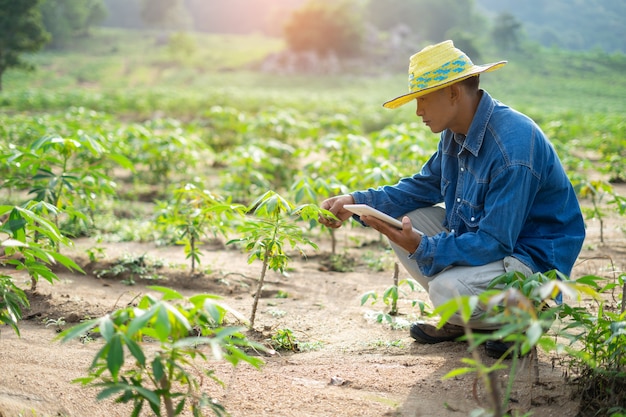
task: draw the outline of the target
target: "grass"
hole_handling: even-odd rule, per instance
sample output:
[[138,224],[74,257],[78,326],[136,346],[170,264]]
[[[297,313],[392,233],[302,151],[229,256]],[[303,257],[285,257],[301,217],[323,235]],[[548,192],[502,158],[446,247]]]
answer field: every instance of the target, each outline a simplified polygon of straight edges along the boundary
[[[372,68],[362,65],[367,74],[340,74],[321,76],[301,74],[279,75],[260,72],[258,65],[263,56],[282,50],[284,46],[280,39],[255,36],[192,34],[195,51],[183,61],[168,51],[162,33],[100,28],[89,37],[79,40],[68,50],[43,52],[29,58],[38,68],[33,72],[10,70],[3,76],[5,90],[0,94],[0,109],[10,115],[17,113],[64,115],[72,108],[81,107],[106,113],[116,123],[143,122],[156,116],[177,119],[190,128],[198,125],[204,134],[210,134],[216,105],[232,112],[238,117],[256,118],[265,112],[294,111],[297,119],[317,121],[325,117],[344,115],[349,118],[355,134],[376,132],[393,123],[418,122],[413,103],[392,111],[382,108],[381,103],[406,91],[406,70],[384,67]],[[626,79],[622,75],[626,67],[626,56],[595,51],[580,53],[549,49],[533,49],[527,46],[523,51],[503,54],[495,51],[485,51],[483,63],[506,58],[509,62],[502,70],[482,75],[482,86],[495,97],[534,118],[546,132],[562,155],[580,146],[612,154],[625,155],[620,140],[626,128],[622,118],[626,108]],[[231,131],[233,136],[242,136],[231,121],[221,121],[223,133]],[[81,129],[89,129],[88,120],[80,120]],[[607,144],[615,148],[607,151]]]
[[[266,55],[282,50],[284,46],[280,39],[257,36],[238,36],[194,34],[195,51],[184,63],[169,53],[167,47],[159,43],[162,35],[158,33],[99,28],[89,37],[76,42],[71,50],[42,52],[29,58],[38,67],[35,72],[7,71],[3,79],[5,90],[0,97],[0,106],[22,110],[49,110],[56,102],[61,109],[72,104],[112,112],[125,112],[124,106],[108,102],[109,97],[121,96],[150,106],[181,116],[181,112],[196,113],[209,105],[231,105],[241,109],[257,110],[271,106],[305,108],[313,103],[329,112],[355,112],[370,115],[379,113],[382,123],[415,120],[414,106],[410,104],[396,111],[382,110],[381,103],[406,91],[406,76],[404,71],[382,68],[371,69],[369,76],[345,74],[324,76],[265,74],[255,68]],[[622,55],[609,55],[599,52],[577,53],[546,49],[509,55],[492,52],[487,60],[508,59],[510,63],[501,70],[482,76],[482,84],[494,97],[534,116],[573,112],[583,114],[623,113],[626,109],[626,80],[622,75],[626,65],[626,58]],[[53,94],[61,98],[24,103],[18,98],[23,95],[44,96]]]

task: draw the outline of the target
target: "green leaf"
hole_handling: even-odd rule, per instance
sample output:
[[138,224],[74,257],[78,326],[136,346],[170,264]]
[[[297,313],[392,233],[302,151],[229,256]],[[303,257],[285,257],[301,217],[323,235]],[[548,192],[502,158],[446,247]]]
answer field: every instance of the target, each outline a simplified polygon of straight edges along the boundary
[[99,392],[97,396],[97,400],[103,400],[108,398],[122,391],[126,391],[132,388],[131,386],[121,383],[117,383],[115,384],[109,384],[107,388]]
[[544,351],[549,352],[556,350],[558,347],[556,342],[553,337],[543,336],[542,336],[537,343],[537,346],[541,347]]
[[393,285],[388,288],[385,291],[383,295],[383,300],[387,301],[390,297],[393,301],[398,299],[398,287],[394,285]]
[[576,283],[590,286],[598,290],[601,286],[597,283],[597,281],[601,281],[605,279],[605,278],[593,275],[587,275],[576,279]]
[[100,332],[104,339],[108,342],[112,339],[115,332],[115,328],[110,316],[106,315],[99,319],[99,328]]
[[159,286],[149,286],[148,288],[152,290],[157,291],[163,294],[163,298],[162,299],[166,301],[173,300],[181,300],[185,298],[178,292],[170,288]]
[[98,325],[99,319],[93,319],[82,323],[67,329],[60,333],[56,338],[60,338],[63,343],[67,342],[73,339],[78,338],[82,336]]
[[143,352],[139,344],[137,343],[131,338],[126,335],[123,335],[124,341],[130,352],[140,365],[144,368],[146,361],[145,355]]
[[132,319],[127,329],[126,334],[130,337],[134,336],[138,332],[143,329],[147,324],[154,316],[156,314],[157,308],[153,307],[147,311],[138,308],[133,311],[135,311],[136,317]]
[[72,380],[71,379],[71,383],[78,383],[82,385],[87,385],[91,383],[95,378],[91,376],[87,377],[76,378]]
[[7,233],[12,236],[18,240],[23,241],[24,239],[24,228],[28,222],[16,211],[11,212],[9,220],[3,223],[0,230]]
[[173,316],[176,321],[184,327],[187,331],[191,330],[191,326],[186,316],[179,310],[175,307],[169,304],[164,304],[165,309]]
[[164,376],[165,375],[165,371],[162,363],[159,357],[156,357],[152,362],[152,368],[154,376],[156,381],[160,381]]
[[13,239],[8,239],[4,241],[0,244],[0,245],[4,247],[26,247],[30,246],[26,243]]
[[71,271],[77,271],[84,274],[85,273],[82,268],[71,259],[55,251],[48,251],[48,254],[58,262],[67,268]]
[[528,344],[531,346],[533,346],[538,342],[540,338],[543,334],[543,330],[540,322],[538,321],[533,321],[529,327],[526,332]]
[[224,315],[224,310],[221,306],[210,300],[206,300],[204,304],[204,311],[206,311],[214,322],[218,325],[221,325]]
[[166,342],[170,335],[172,329],[167,310],[163,304],[159,304],[157,308],[156,315],[156,320],[153,326],[154,329],[158,338],[162,342]]
[[2,216],[14,209],[14,206],[8,205],[0,205],[0,216]]
[[444,325],[452,316],[458,312],[461,304],[462,304],[464,297],[455,297],[440,305],[434,310],[432,314],[433,316],[438,315],[440,316],[440,320],[437,326],[439,327]]
[[107,367],[114,381],[118,379],[119,371],[124,363],[124,357],[123,346],[122,342],[121,335],[117,334],[108,342],[109,350],[107,356]]
[[444,379],[449,379],[457,376],[464,375],[470,373],[475,372],[478,370],[476,368],[466,367],[459,367],[461,368],[456,368],[446,374],[441,378]]
[[174,411],[174,415],[181,415],[185,407],[186,402],[186,398],[183,398],[177,405]]
[[140,386],[134,386],[134,388],[141,396],[149,401],[152,406],[156,407],[157,410],[160,405],[160,402],[159,397],[156,393],[145,388]]
[[220,296],[211,294],[197,294],[190,296],[188,299],[192,304],[198,308],[202,307],[206,301],[213,302],[212,300],[219,300],[224,299]]
[[207,337],[188,337],[186,338],[180,339],[173,343],[172,347],[177,349],[182,348],[195,348],[200,345],[210,345],[215,343],[217,341],[213,338]]
[[135,172],[135,166],[132,161],[123,155],[121,154],[113,153],[109,153],[107,156],[108,159],[111,160],[116,163],[121,167],[130,171]]

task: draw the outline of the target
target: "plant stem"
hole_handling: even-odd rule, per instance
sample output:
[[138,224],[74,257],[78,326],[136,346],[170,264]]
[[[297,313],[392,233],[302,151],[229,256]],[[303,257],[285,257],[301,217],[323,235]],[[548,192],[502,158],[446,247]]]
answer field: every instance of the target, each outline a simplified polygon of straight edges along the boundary
[[190,230],[190,250],[192,255],[191,258],[191,273],[193,274],[195,271],[195,236]]
[[[471,351],[472,357],[477,365],[478,363],[477,372],[478,376],[484,384],[489,399],[494,409],[493,417],[501,417],[502,414],[501,409],[500,393],[497,387],[497,381],[494,374],[487,371],[476,348]],[[470,346],[474,345],[474,336],[470,327],[465,323],[463,327],[468,343]]]
[[390,315],[397,315],[398,312],[397,307],[397,292],[399,291],[398,286],[399,270],[399,266],[398,262],[394,262],[394,266],[393,283],[396,289],[396,296],[392,297],[392,301]]
[[164,392],[163,399],[167,414],[168,417],[172,417],[175,416],[174,408],[171,397],[168,394],[170,389],[170,385],[167,377],[164,375],[159,382],[160,387]]
[[266,244],[265,249],[263,256],[263,264],[261,274],[258,285],[253,304],[250,321],[250,329],[253,329],[258,303],[262,290],[263,285],[271,254],[271,251],[275,242],[277,238],[279,225],[279,212],[275,216],[274,228],[271,239],[266,240]]
[[264,280],[266,274],[268,263],[270,248],[271,247],[267,246],[264,254],[263,261],[263,265],[256,293],[254,298],[250,320],[250,324],[249,326],[251,330],[254,326],[254,324],[258,303],[262,289]]
[[603,216],[598,206],[598,202],[596,200],[596,196],[592,192],[591,196],[592,202],[594,209],[595,216],[598,218],[600,226],[600,241],[603,245],[604,242],[603,231]]

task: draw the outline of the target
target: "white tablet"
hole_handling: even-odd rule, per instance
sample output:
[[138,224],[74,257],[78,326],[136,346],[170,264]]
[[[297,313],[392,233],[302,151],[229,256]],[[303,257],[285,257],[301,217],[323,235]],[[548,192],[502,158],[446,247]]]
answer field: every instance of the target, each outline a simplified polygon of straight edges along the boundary
[[[360,216],[363,215],[368,215],[384,221],[389,224],[399,229],[402,229],[402,222],[370,206],[363,204],[347,204],[342,207]],[[423,233],[417,229],[413,228],[414,230],[423,235]]]

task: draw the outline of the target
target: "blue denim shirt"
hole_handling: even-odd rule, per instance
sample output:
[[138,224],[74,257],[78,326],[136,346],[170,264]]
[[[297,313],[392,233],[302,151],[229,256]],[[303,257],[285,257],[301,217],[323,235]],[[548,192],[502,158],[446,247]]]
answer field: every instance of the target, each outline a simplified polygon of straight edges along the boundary
[[446,267],[457,265],[478,266],[513,256],[531,268],[535,272],[545,272],[554,268],[568,276],[581,249],[585,235],[584,221],[575,192],[554,149],[538,126],[529,118],[492,98],[487,92],[483,91],[480,102],[466,137],[448,130],[442,132],[437,151],[416,175],[401,179],[397,184],[352,193],[356,203],[368,204],[394,217],[399,217],[415,209],[443,202],[447,208],[444,226],[450,231],[433,236],[424,236],[418,248],[410,257],[416,261],[424,275],[429,276],[439,273]]

